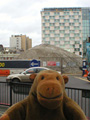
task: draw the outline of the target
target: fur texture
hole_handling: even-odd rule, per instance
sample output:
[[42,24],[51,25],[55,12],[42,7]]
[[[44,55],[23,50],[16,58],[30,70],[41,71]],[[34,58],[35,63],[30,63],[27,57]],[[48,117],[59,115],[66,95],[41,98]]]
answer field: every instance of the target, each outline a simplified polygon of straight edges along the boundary
[[[45,70],[47,71],[43,71],[37,74],[32,75],[29,77],[33,80],[34,79],[33,85],[32,86],[28,97],[22,101],[19,102],[14,105],[7,110],[4,115],[0,119],[1,120],[87,120],[87,119],[84,113],[76,102],[75,102],[66,95],[65,88],[65,83],[69,82],[68,81],[68,77],[66,76],[61,76],[58,72],[50,70]],[[6,118],[4,119],[5,116],[7,116],[7,119]]]

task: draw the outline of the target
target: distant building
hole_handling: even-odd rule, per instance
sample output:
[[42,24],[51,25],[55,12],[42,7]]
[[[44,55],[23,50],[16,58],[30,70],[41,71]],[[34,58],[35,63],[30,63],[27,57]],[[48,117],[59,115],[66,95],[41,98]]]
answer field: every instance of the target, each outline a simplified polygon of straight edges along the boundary
[[71,7],[65,8],[66,7],[62,8],[45,8],[41,11],[42,25],[42,43],[45,44],[51,44],[59,47],[76,54],[81,56],[86,57],[86,40],[90,35],[90,7]]
[[20,50],[24,50],[24,51],[32,47],[32,39],[31,39],[25,35],[12,35],[10,38],[10,47],[13,48]]
[[0,44],[0,51],[3,51],[4,49],[2,44]]
[[0,60],[9,60],[16,59],[16,57],[20,55],[22,51],[23,52],[25,50],[20,50],[15,48],[5,47],[4,46],[2,50],[1,48],[3,47],[1,45],[0,48],[1,46],[0,51]]
[[18,55],[19,57],[20,53],[18,53],[15,51],[8,50],[10,51],[6,50],[2,50],[4,51],[0,51],[0,60],[10,60],[15,59]]

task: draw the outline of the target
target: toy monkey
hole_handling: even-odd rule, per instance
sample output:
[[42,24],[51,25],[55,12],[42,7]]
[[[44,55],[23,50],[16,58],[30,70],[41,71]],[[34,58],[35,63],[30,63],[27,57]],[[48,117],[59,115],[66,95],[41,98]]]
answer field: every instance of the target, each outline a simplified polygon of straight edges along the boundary
[[69,82],[68,81],[68,77],[67,76],[63,76],[57,72],[52,70],[47,70],[43,71],[39,72],[41,73],[35,74],[30,75],[30,79],[34,81],[30,90],[29,96],[23,100],[15,104],[8,109],[3,115],[0,119],[1,120],[87,120],[87,119],[84,113],[76,102],[75,102],[66,95],[65,88],[65,83]]

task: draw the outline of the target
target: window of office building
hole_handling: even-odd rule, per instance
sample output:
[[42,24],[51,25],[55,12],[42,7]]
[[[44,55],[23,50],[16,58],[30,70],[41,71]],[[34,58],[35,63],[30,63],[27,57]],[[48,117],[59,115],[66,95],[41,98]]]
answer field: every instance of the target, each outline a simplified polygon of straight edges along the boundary
[[60,13],[58,12],[54,12],[54,15],[60,15]]
[[50,15],[50,12],[45,12],[44,14],[45,16]]

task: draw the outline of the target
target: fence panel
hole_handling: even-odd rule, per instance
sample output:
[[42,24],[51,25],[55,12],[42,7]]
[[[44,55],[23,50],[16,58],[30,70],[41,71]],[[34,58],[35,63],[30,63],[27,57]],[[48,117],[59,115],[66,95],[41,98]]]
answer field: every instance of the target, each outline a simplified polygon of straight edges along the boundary
[[5,105],[10,106],[10,86],[8,86],[8,83],[4,82],[0,82],[0,105]]
[[[16,103],[24,99],[24,98],[28,96],[30,89],[32,85],[32,83],[10,83],[8,86],[8,83],[4,82],[0,82],[0,105],[6,105],[11,106],[11,105]],[[78,103],[80,107],[81,107],[88,118],[88,120],[90,120],[90,90],[75,88],[66,87],[65,90],[66,88],[66,92],[68,96],[69,97],[75,101],[77,102],[77,105]]]
[[77,88],[72,88],[66,87],[66,92],[68,96],[69,97],[75,101],[76,101],[77,104],[81,107],[85,114],[88,118],[88,120],[90,120],[90,90],[81,89]]
[[12,101],[11,99],[12,103],[13,104],[22,100],[26,97],[28,96],[32,83],[11,83],[12,89]]

